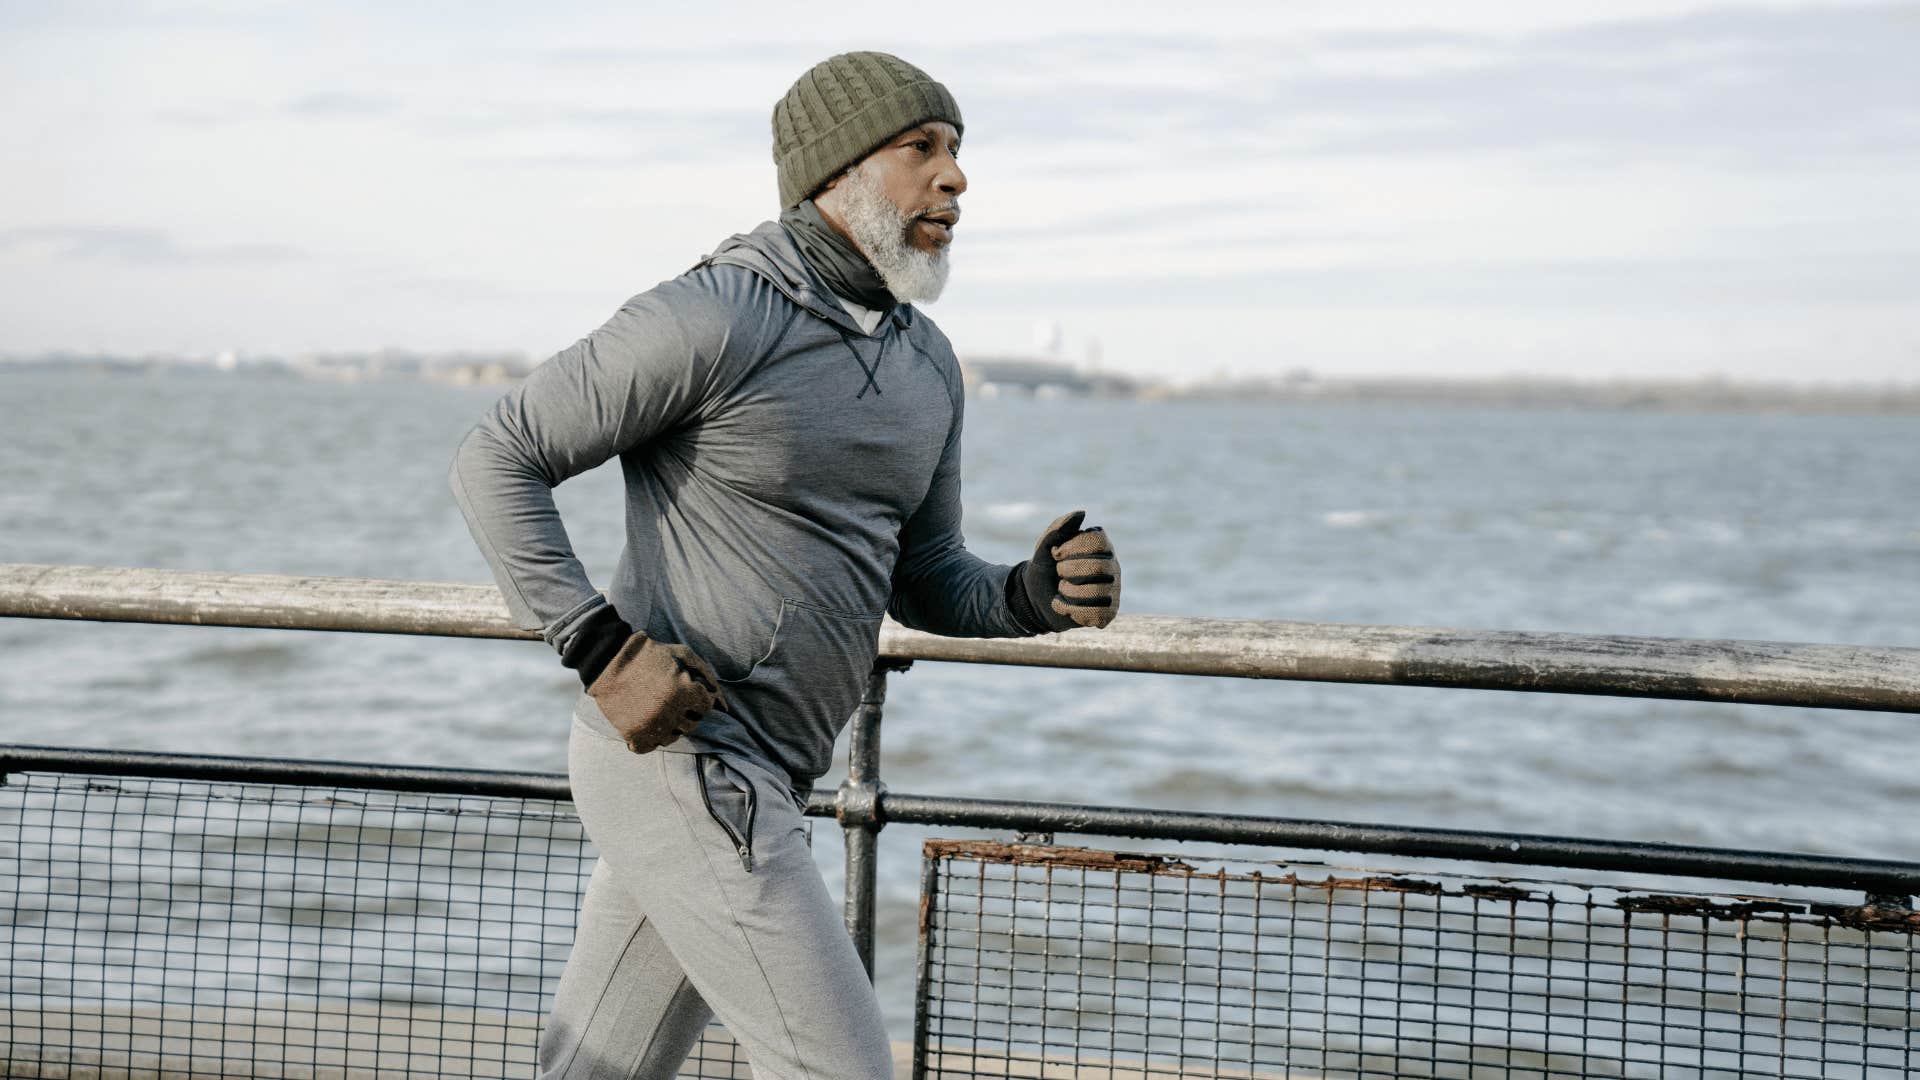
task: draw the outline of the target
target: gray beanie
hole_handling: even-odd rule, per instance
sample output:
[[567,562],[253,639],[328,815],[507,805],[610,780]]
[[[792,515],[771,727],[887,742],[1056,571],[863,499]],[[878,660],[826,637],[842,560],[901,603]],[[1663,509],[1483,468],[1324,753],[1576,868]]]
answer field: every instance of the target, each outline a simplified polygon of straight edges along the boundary
[[912,65],[887,53],[863,51],[839,54],[821,62],[800,77],[774,107],[772,118],[773,150],[782,210],[797,205],[833,176],[899,132],[929,120],[944,120],[963,130],[959,107],[946,88]]

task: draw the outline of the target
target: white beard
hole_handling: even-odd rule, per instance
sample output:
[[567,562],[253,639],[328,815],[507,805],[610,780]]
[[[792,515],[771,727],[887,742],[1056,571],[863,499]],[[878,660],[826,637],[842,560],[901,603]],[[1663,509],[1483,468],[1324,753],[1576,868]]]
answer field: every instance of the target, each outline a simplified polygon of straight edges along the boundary
[[841,208],[849,234],[878,273],[890,293],[900,302],[932,302],[941,295],[949,275],[948,247],[943,246],[930,253],[914,248],[906,236],[914,226],[914,219],[902,213],[886,195],[881,185],[861,165],[849,170],[841,185],[845,192]]

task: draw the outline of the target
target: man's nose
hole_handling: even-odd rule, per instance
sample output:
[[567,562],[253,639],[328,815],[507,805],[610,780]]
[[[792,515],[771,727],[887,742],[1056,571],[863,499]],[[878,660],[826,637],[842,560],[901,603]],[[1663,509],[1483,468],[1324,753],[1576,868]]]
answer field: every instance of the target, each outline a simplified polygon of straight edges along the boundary
[[944,194],[950,196],[957,196],[965,192],[968,186],[966,177],[956,160],[949,156],[936,181],[939,190]]

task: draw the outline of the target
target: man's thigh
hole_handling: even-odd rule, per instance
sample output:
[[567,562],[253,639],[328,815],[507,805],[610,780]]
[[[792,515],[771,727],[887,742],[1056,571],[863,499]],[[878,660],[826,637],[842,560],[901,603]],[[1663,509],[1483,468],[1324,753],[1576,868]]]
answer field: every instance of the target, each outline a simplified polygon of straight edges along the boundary
[[812,858],[800,810],[781,781],[754,765],[726,757],[661,751],[635,756],[623,744],[576,723],[570,747],[570,772],[581,820],[619,883],[632,894],[705,1002],[741,1045],[761,1080],[891,1080],[891,1053],[875,994]]

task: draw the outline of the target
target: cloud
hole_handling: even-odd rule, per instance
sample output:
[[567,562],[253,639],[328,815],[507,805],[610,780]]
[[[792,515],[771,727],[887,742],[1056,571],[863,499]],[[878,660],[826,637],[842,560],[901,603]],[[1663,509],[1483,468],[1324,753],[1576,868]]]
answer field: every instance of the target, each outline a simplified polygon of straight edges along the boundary
[[447,117],[433,125],[439,131],[483,135],[494,148],[470,155],[476,161],[560,168],[633,167],[648,165],[700,163],[766,158],[770,137],[767,115],[757,110],[636,108],[512,102]]
[[[1888,7],[1803,9],[1725,8],[1670,16],[1612,20],[1523,34],[1398,29],[1202,34],[1049,34],[1011,41],[912,46],[912,60],[948,81],[962,102],[975,152],[988,146],[1038,155],[1068,169],[1089,153],[1198,165],[1320,158],[1544,152],[1604,166],[1608,158],[1723,159],[1745,166],[1786,164],[1820,156],[1920,158],[1920,22]],[[434,122],[444,129],[553,139],[611,135],[605,146],[519,147],[506,157],[551,163],[725,160],[763,152],[772,97],[730,107],[738,87],[782,84],[819,57],[817,44],[748,39],[716,57],[711,49],[620,46],[538,50],[529,59],[551,78],[504,86],[500,101],[469,101]],[[720,82],[702,103],[678,94],[632,109],[531,97],[586,71],[585,85],[602,89],[620,71],[634,72],[646,86]]]
[[551,113],[546,123],[583,128],[606,134],[639,137],[658,143],[680,142],[692,145],[751,149],[755,154],[764,152],[771,137],[768,116],[756,111],[740,110],[722,110],[596,107],[562,110]]
[[1888,252],[1784,261],[1763,257],[1571,258],[1446,263],[1398,263],[1382,260],[1355,265],[1267,268],[1230,273],[1173,274],[1146,272],[1107,275],[956,277],[953,293],[968,302],[1019,307],[1050,306],[1125,307],[1163,305],[1230,306],[1256,320],[1267,310],[1311,306],[1466,309],[1706,312],[1732,308],[1901,304],[1911,297],[1911,282],[1920,276],[1920,253]]
[[[816,46],[782,39],[756,39],[731,42],[722,55],[709,46],[657,47],[596,46],[555,48],[542,51],[534,59],[543,66],[560,69],[591,67],[630,69],[661,65],[689,64],[711,68],[717,65],[758,66],[767,63],[795,62],[808,66],[820,59]],[[804,66],[793,71],[797,78]]]
[[167,125],[200,129],[214,128],[241,120],[244,114],[237,110],[229,109],[185,108],[167,108],[158,110],[151,114],[154,121]]
[[1325,229],[1298,225],[1271,227],[1276,215],[1300,209],[1282,200],[1269,197],[1238,200],[1190,200],[1121,207],[1104,213],[1029,224],[970,229],[962,225],[968,246],[992,247],[1055,240],[1090,240],[1115,241],[1131,238],[1160,237],[1174,243],[1202,241],[1208,249],[1246,245],[1340,245],[1373,242],[1389,234],[1382,230]]
[[[556,290],[541,319],[593,319],[616,281],[678,270],[715,240],[762,217],[772,178],[767,120],[775,98],[812,63],[844,47],[885,47],[948,82],[965,110],[969,175],[951,317],[978,306],[1023,341],[1028,318],[1058,310],[1134,327],[1200,318],[1218,355],[1257,352],[1279,326],[1318,320],[1330,342],[1390,333],[1446,333],[1456,316],[1502,325],[1602,327],[1621,357],[1660,351],[1676,327],[1706,342],[1718,327],[1884,336],[1911,367],[1911,323],[1892,316],[1920,275],[1914,204],[1920,159],[1920,12],[1786,0],[1703,8],[1700,0],[1621,0],[1570,6],[1495,0],[1452,9],[1315,4],[1165,13],[1165,8],[1033,8],[1022,18],[782,20],[779,11],[586,5],[565,15],[506,8],[450,23],[431,6],[186,8],[180,17],[80,0],[0,41],[9,132],[35,152],[17,160],[0,226],[0,262],[17,309],[66,307],[130,277],[175,300],[151,305],[154,334],[216,334],[183,313],[209,272],[163,272],[221,264],[258,293],[252,316],[318,348],[348,332],[310,316],[315,307],[404,305],[410,333],[471,340],[481,313],[492,333],[525,334],[529,294]],[[1114,362],[1149,365],[1148,344],[1107,334]],[[297,291],[270,264],[300,259]],[[1718,354],[1742,364],[1753,334]]]
[[293,115],[310,118],[333,118],[379,116],[394,112],[401,106],[397,98],[340,91],[324,91],[309,94],[290,100],[284,107],[284,111]]
[[304,256],[297,248],[278,244],[249,244],[194,246],[182,245],[164,230],[97,226],[43,226],[0,229],[0,252],[16,252],[61,259],[109,259],[136,264],[161,265],[271,263],[290,261]]
[[1920,21],[1889,8],[1807,10],[1724,9],[1671,17],[1613,21],[1526,35],[1349,31],[1305,37],[1042,40],[1000,58],[983,49],[967,66],[987,76],[963,103],[970,112],[993,118],[993,139],[1150,145],[1156,154],[1301,156],[1565,147],[1787,160],[1820,154],[1915,156],[1920,145]]

